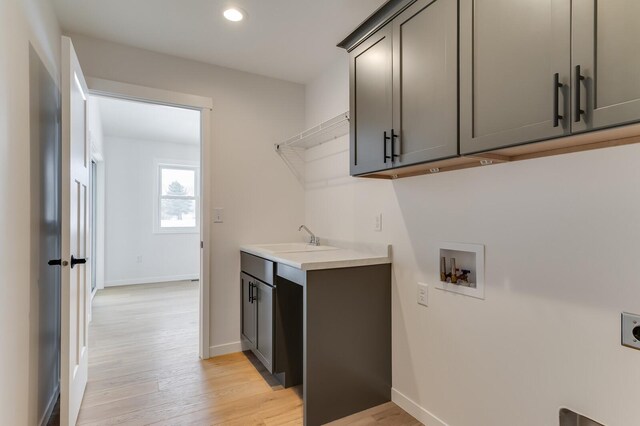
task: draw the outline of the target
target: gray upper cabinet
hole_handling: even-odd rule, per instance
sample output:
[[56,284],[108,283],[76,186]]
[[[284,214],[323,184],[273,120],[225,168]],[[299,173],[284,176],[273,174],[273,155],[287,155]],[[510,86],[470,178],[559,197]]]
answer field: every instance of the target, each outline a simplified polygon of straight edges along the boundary
[[381,29],[351,52],[350,63],[350,110],[351,114],[350,157],[350,173],[354,175],[385,169],[391,165],[386,137],[390,137],[390,131],[392,127],[392,53],[391,26]]
[[460,0],[460,150],[463,155],[568,135],[571,130],[569,112],[571,65],[571,4],[570,0]]
[[548,152],[550,146],[563,145],[565,149],[581,149],[588,142],[582,137],[559,142],[539,143],[522,149],[510,148],[604,128],[640,122],[640,0],[389,0],[338,45],[350,51],[351,141],[351,174],[391,178],[471,167],[495,160],[501,161],[522,159],[525,151],[529,157]]
[[573,0],[572,13],[572,76],[575,88],[579,87],[580,91],[575,93],[572,100],[572,129],[577,132],[640,121],[640,24],[640,0]]
[[392,20],[355,48],[351,53],[350,77],[351,81],[351,174],[356,175],[456,156],[458,152],[457,119],[457,0],[419,0],[404,9]]
[[396,138],[389,148],[393,147],[394,166],[402,166],[456,156],[458,152],[457,94],[457,26],[457,0],[419,0],[392,20],[393,34],[393,133]]

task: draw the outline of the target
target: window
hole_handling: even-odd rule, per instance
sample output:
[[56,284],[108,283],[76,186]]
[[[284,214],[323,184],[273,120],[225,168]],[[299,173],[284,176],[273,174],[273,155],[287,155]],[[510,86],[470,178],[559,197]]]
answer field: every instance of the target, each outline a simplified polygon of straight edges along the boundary
[[199,207],[198,168],[193,166],[159,164],[158,169],[158,211],[156,225],[159,232],[197,232],[199,225]]

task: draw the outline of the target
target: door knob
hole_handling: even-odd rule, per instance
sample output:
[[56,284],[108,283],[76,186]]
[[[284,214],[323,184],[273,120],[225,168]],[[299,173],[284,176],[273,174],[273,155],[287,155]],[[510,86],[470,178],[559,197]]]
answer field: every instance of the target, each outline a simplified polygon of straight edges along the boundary
[[75,258],[72,254],[70,261],[70,265],[72,269],[76,264],[86,264],[87,260],[84,258]]
[[58,266],[62,265],[62,260],[60,259],[53,259],[48,261],[48,265],[53,266]]

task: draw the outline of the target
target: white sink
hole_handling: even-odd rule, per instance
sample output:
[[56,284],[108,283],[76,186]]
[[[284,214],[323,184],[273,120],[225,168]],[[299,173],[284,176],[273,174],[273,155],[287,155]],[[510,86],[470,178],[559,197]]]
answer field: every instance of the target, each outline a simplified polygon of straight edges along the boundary
[[305,252],[325,251],[330,250],[337,250],[338,248],[330,246],[322,246],[324,245],[317,246],[304,243],[281,243],[277,244],[268,244],[256,245],[254,246],[256,249],[266,251],[272,253],[282,253]]

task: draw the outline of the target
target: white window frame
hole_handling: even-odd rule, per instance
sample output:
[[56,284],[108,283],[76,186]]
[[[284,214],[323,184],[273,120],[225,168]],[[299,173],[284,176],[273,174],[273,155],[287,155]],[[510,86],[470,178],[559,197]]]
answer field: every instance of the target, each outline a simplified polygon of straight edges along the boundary
[[[154,199],[154,204],[153,221],[154,227],[153,232],[157,234],[187,234],[200,233],[200,168],[198,162],[193,162],[181,160],[155,160],[156,181]],[[195,207],[196,223],[196,227],[161,227],[161,216],[160,212],[162,199],[167,199],[172,197],[162,196],[162,169],[194,170],[195,174],[195,182],[194,187],[195,195],[187,197],[179,197],[184,199],[195,200],[196,205]]]

